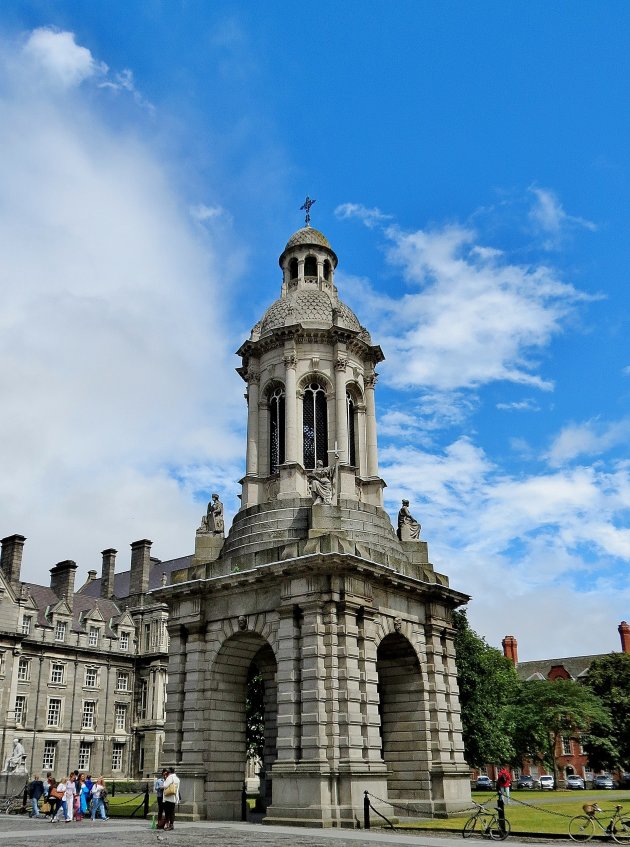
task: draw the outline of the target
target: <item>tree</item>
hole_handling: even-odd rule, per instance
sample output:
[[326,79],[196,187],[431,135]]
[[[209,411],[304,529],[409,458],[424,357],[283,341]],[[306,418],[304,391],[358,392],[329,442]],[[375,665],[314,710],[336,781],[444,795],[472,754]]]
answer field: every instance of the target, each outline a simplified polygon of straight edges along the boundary
[[583,738],[584,749],[588,756],[591,767],[596,770],[611,769],[617,767],[626,770],[630,768],[630,654],[620,653],[612,653],[593,661],[585,681],[586,685],[606,708],[610,716],[610,726],[601,725],[596,721],[591,725],[589,733]]
[[572,680],[560,679],[555,681],[535,680],[523,682],[519,699],[512,710],[516,724],[515,743],[517,754],[523,758],[527,757],[542,762],[553,771],[555,784],[557,785],[556,753],[561,737],[579,738],[594,725],[610,728],[610,720],[608,712],[591,690]]
[[490,762],[513,762],[515,755],[513,739],[515,727],[511,703],[517,699],[520,685],[513,663],[498,650],[490,646],[470,628],[465,611],[455,611],[454,615],[456,662],[457,666],[465,753],[466,760],[471,767],[481,767]]
[[246,737],[247,759],[263,759],[264,747],[264,683],[261,672],[253,662],[249,669],[247,680],[246,705]]

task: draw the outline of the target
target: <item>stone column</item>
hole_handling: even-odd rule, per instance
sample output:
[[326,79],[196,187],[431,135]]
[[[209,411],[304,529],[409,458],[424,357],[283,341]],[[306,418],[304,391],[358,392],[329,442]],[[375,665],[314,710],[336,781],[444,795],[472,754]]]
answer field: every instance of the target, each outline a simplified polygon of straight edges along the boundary
[[[184,628],[179,624],[173,623],[168,626],[170,640],[167,693],[167,730],[164,747],[165,762],[174,765],[178,765],[182,757],[182,727],[184,712],[184,688],[186,677],[186,644],[187,634]],[[147,690],[147,711],[150,693]]]
[[270,471],[269,438],[269,406],[267,400],[259,398],[258,411],[258,468],[259,476],[265,477],[269,475]]
[[295,352],[288,352],[284,354],[285,376],[285,388],[286,392],[285,403],[285,462],[289,463],[298,461],[297,450],[297,399],[296,378],[297,358]]
[[358,451],[357,455],[358,467],[360,476],[365,476],[367,471],[366,442],[366,406],[363,402],[357,404],[356,408],[357,414],[357,421],[356,419],[358,442]]
[[326,710],[327,694],[325,684],[326,680],[324,630],[324,604],[317,600],[302,604],[303,617],[302,628],[302,668],[301,691],[302,712],[301,716],[302,726],[302,748],[303,762],[318,763],[327,768],[329,764],[327,755],[328,747],[326,728],[327,719]]
[[276,655],[277,663],[277,759],[278,763],[294,763],[300,761],[301,754],[301,618],[296,615],[293,605],[279,607],[280,616],[277,639],[278,647]]
[[375,385],[377,381],[377,375],[374,371],[373,374],[365,378],[366,423],[367,473],[368,477],[378,477],[379,473],[378,466],[377,437],[375,403]]
[[260,372],[251,369],[248,373],[248,389],[247,393],[248,411],[247,436],[246,467],[246,475],[258,475],[259,469],[258,465],[259,411],[259,404],[258,400],[259,392]]
[[337,447],[339,455],[339,462],[347,465],[348,459],[348,437],[347,414],[346,389],[346,376],[347,358],[344,352],[339,352],[335,361],[335,386],[336,408],[336,435]]

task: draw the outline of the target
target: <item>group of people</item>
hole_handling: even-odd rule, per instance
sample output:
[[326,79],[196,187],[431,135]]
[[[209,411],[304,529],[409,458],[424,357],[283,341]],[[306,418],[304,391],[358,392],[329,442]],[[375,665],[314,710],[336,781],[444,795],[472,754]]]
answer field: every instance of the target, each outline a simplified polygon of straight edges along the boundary
[[42,817],[39,804],[41,799],[51,807],[46,814],[53,824],[63,820],[67,823],[81,820],[89,815],[93,822],[99,813],[101,820],[108,820],[105,802],[107,793],[102,776],[94,782],[90,775],[85,775],[76,770],[58,782],[49,771],[45,781],[36,774],[28,787],[28,795],[32,806],[31,817]]
[[179,789],[180,781],[175,772],[175,768],[164,769],[157,777],[154,784],[154,789],[156,793],[158,806],[158,810],[157,829],[173,830],[174,826],[175,810],[176,804],[180,802]]

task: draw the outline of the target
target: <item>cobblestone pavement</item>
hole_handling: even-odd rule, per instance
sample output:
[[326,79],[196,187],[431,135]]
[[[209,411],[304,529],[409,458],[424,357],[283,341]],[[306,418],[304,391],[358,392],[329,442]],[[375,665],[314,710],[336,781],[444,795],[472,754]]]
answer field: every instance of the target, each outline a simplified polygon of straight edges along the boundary
[[[108,821],[51,824],[48,820],[31,820],[26,817],[0,815],[0,847],[95,847],[393,847],[462,847],[461,834],[438,835],[434,834],[391,832],[383,830],[323,830],[231,823],[176,823],[175,831],[166,833],[151,830],[149,821],[112,820]],[[527,843],[511,837],[509,843],[514,846]]]

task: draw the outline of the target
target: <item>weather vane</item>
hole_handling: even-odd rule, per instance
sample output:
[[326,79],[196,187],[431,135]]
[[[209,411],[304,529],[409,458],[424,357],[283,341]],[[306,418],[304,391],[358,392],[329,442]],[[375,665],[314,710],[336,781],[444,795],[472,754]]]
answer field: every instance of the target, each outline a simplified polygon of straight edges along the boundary
[[305,218],[305,222],[306,226],[310,226],[310,210],[312,206],[317,200],[313,200],[307,195],[303,205],[300,208],[300,210],[304,210],[306,213]]

